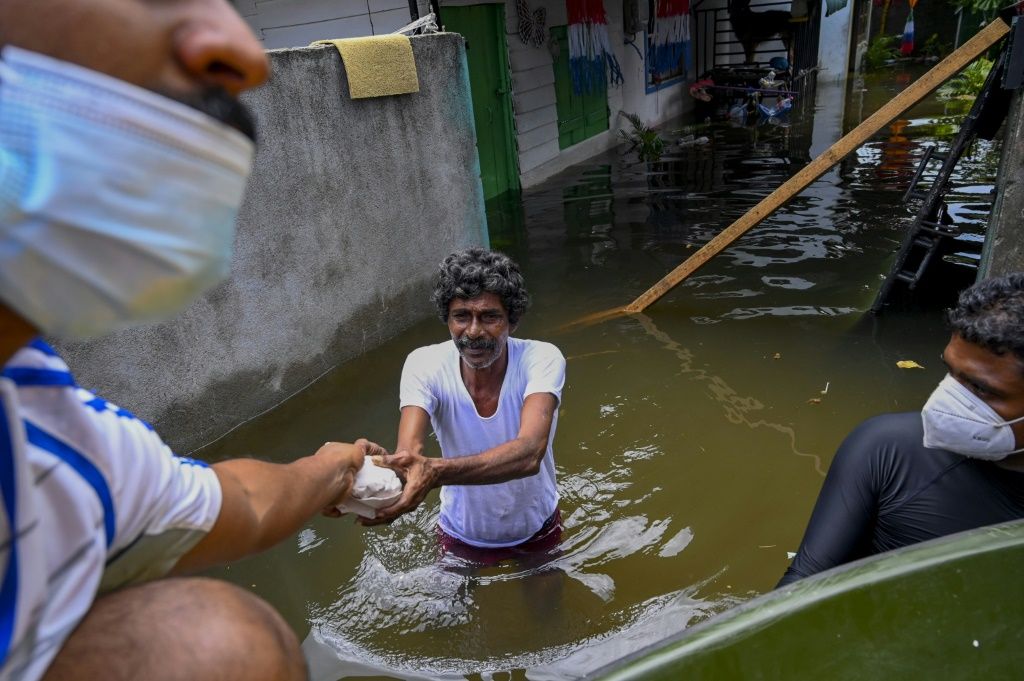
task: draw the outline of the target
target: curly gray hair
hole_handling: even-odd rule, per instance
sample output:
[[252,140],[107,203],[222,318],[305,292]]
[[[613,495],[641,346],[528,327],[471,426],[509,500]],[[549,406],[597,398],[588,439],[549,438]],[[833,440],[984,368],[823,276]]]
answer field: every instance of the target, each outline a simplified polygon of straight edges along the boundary
[[516,325],[530,303],[522,275],[518,266],[512,259],[502,253],[478,248],[471,248],[448,255],[440,265],[431,297],[441,320],[447,323],[450,303],[454,298],[469,299],[485,293],[492,293],[498,295],[507,312],[511,324]]

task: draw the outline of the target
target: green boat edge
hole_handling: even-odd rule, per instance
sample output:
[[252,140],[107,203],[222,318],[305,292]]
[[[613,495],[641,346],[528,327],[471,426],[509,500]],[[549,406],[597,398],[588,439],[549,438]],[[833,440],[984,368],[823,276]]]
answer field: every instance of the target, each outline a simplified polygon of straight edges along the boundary
[[[586,678],[614,681],[692,678],[862,678],[868,672],[881,677],[919,678],[928,673],[943,673],[946,678],[983,678],[977,674],[1024,674],[1024,580],[1016,574],[1024,565],[1024,520],[967,531],[859,560],[774,590],[597,670]],[[898,605],[886,602],[890,595],[899,599]],[[823,649],[833,638],[836,648]],[[928,623],[916,630],[915,623]]]

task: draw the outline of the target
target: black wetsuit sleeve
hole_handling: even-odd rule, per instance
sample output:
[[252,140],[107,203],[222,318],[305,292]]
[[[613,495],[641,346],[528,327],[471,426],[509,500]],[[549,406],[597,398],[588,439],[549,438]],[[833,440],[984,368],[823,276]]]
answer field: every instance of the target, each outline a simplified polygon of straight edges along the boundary
[[878,464],[885,446],[873,432],[870,420],[857,427],[842,443],[830,467],[797,553],[777,587],[870,554],[872,530],[875,521],[881,489]]

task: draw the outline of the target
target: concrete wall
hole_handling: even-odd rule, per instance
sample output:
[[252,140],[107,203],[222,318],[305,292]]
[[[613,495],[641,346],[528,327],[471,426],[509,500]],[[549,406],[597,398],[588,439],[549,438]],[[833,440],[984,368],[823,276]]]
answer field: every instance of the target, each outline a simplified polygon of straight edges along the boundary
[[230,0],[267,49],[306,46],[316,40],[379,35],[393,32],[411,21],[408,0]]
[[819,66],[822,71],[817,77],[818,83],[841,82],[846,80],[849,68],[851,42],[853,31],[854,4],[855,0],[850,0],[846,6],[832,15],[826,18],[823,0],[818,0],[822,2],[821,16],[821,25],[819,45]]
[[418,94],[350,101],[347,80],[336,49],[323,47],[271,52],[272,82],[245,97],[255,114],[260,137],[255,169],[240,216],[231,277],[170,322],[138,328],[95,341],[60,348],[81,383],[152,422],[176,450],[184,453],[212,440],[237,424],[281,402],[331,368],[358,355],[432,313],[428,301],[429,281],[442,258],[453,250],[487,241],[463,42],[455,35],[412,38],[421,90]]
[[1024,272],[1024,89],[1015,93],[1008,116],[1003,125],[1004,136],[996,187],[996,195],[989,221],[978,274],[978,280],[1014,272]]

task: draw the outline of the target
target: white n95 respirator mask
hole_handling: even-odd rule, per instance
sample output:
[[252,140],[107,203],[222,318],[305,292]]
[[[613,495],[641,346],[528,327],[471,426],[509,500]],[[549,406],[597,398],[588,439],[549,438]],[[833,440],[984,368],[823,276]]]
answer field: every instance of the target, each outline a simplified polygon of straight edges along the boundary
[[252,164],[254,145],[244,134],[184,104],[102,74],[8,45],[0,55],[0,300],[45,333],[70,340],[96,336],[137,323],[169,318],[227,274],[233,241],[234,223]]
[[922,416],[924,432],[923,443],[925,447],[942,449],[973,458],[995,461],[1022,450],[1016,448],[1015,437],[1011,425],[1024,420],[1024,416],[1006,422],[991,407],[947,373],[922,408]]

